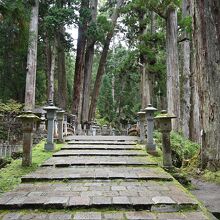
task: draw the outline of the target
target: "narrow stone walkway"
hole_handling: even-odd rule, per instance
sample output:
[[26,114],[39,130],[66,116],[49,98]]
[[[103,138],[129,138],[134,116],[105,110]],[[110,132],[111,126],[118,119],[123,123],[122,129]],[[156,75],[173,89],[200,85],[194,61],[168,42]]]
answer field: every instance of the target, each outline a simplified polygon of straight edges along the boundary
[[176,219],[198,220],[209,219],[200,209],[196,200],[179,184],[166,172],[156,164],[140,145],[135,144],[136,137],[105,137],[101,136],[93,137],[79,137],[68,137],[69,142],[60,151],[56,153],[48,160],[36,171],[23,177],[22,182],[15,190],[3,194],[0,198],[0,209],[5,210],[10,210],[10,213],[4,213],[0,215],[0,219],[17,219],[21,220],[28,219],[54,219],[73,219],[77,220],[84,219],[96,220],[103,219],[149,219],[178,220]]

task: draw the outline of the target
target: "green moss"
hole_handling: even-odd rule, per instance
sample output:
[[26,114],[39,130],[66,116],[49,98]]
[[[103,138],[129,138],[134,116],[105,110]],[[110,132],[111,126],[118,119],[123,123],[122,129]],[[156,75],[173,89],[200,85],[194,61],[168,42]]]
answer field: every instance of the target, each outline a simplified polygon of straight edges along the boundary
[[[44,147],[45,141],[42,141],[34,147],[32,153],[32,166],[28,167],[22,167],[21,164],[21,159],[14,160],[4,168],[0,170],[0,194],[7,191],[11,190],[16,187],[20,182],[21,184],[21,178],[22,176],[34,171],[35,170],[46,160],[51,157],[54,152],[49,152],[44,150]],[[56,147],[56,151],[61,149],[60,148],[64,145],[62,144],[57,144]]]
[[218,184],[220,184],[220,170],[215,172],[209,171],[210,170],[205,170],[202,176],[203,179],[207,181],[214,182]]

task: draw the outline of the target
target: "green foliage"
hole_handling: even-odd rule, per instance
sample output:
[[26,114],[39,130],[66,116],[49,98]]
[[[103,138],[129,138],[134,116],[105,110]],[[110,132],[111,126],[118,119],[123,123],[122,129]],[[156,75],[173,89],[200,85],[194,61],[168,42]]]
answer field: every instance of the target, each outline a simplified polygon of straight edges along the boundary
[[185,138],[181,135],[177,133],[173,132],[171,132],[171,145],[173,150],[178,153],[179,157],[180,155],[182,159],[189,159],[193,157],[198,151],[200,147],[199,144],[193,142]]
[[14,113],[19,114],[17,113],[21,112],[23,106],[22,104],[17,102],[14,100],[9,100],[5,103],[0,102],[0,113]]
[[[99,97],[98,102],[98,109],[100,116],[106,120],[114,126],[119,127],[120,122],[123,123],[134,123],[136,120],[136,113],[140,107],[139,85],[140,79],[140,75],[138,72],[137,60],[137,56],[136,51],[132,51],[125,48],[120,45],[117,46],[114,53],[110,53],[106,68],[106,74],[104,78]],[[113,97],[113,90],[114,92],[114,100]]]
[[96,111],[96,116],[95,116],[97,124],[101,126],[106,125],[110,124],[108,123],[110,122],[105,119],[106,118],[101,117],[100,113],[98,112],[100,111]]
[[[174,152],[180,157],[181,161],[191,159],[197,154],[200,147],[197,143],[193,142],[188,139],[185,138],[181,135],[177,133],[173,132],[171,132],[171,147]],[[162,148],[162,135],[161,133],[156,131],[154,134],[154,137],[156,140],[157,145],[161,148]]]
[[191,16],[187,16],[181,19],[179,19],[179,23],[178,24],[183,31],[184,29],[187,33],[191,33],[192,31],[192,18]]
[[90,39],[93,39],[95,41],[102,42],[103,44],[106,35],[107,33],[111,28],[111,23],[107,18],[106,16],[101,14],[102,15],[98,15],[97,20],[96,22],[91,22],[88,27],[87,33],[87,37]]
[[0,28],[0,43],[1,47],[0,54],[0,99],[5,102],[9,99],[14,99],[22,102],[24,94],[23,93],[24,89],[25,75],[27,48],[28,43],[29,13],[29,8],[25,4],[23,0],[6,0],[1,3],[0,12],[2,14],[2,18]]
[[[21,184],[21,178],[22,176],[34,171],[46,160],[51,157],[54,152],[52,152],[44,151],[44,140],[37,145],[33,148],[32,153],[32,162],[33,160],[32,166],[28,167],[22,167],[21,165],[21,161],[20,159],[16,160],[12,160],[11,164],[9,164],[4,168],[1,169],[0,176],[0,194],[7,191],[11,190],[16,187],[20,182]],[[59,150],[62,146],[64,144],[57,144],[56,146],[56,150]]]
[[209,170],[205,170],[202,176],[203,179],[210,182],[216,182],[214,183],[220,184],[220,170],[218,171],[213,172]]

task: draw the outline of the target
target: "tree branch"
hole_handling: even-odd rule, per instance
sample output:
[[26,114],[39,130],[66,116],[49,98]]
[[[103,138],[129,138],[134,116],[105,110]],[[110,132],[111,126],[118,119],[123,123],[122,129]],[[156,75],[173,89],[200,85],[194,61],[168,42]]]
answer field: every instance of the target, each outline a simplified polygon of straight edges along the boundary
[[190,41],[190,39],[186,37],[177,41],[179,42],[177,43],[180,43],[186,41]]

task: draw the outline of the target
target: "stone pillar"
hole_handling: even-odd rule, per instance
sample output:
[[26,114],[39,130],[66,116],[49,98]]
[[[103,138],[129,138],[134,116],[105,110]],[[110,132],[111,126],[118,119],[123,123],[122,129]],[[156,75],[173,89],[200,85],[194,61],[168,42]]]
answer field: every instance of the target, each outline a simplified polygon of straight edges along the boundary
[[67,116],[68,115],[64,114],[64,134],[66,137],[68,133],[67,128]]
[[139,121],[140,135],[140,142],[142,145],[145,141],[145,126],[144,128],[145,124],[145,114],[146,114],[142,109],[141,111],[137,113],[139,117]]
[[112,136],[113,136],[117,135],[114,133],[116,133],[116,129],[113,127],[111,132]]
[[24,112],[24,114],[17,117],[20,118],[22,121],[23,139],[23,153],[22,162],[22,166],[30,166],[32,163],[32,153],[33,135],[33,131],[35,126],[35,122],[38,120],[40,120],[40,118],[35,115],[30,111],[26,111],[28,112]]
[[159,116],[155,117],[159,122],[159,131],[162,132],[162,142],[163,160],[163,166],[168,169],[173,167],[172,163],[171,150],[170,137],[170,133],[172,129],[172,125],[171,120],[172,118],[176,118],[176,116],[169,114],[167,114],[167,111],[163,110]]
[[46,120],[45,115],[43,112],[41,115],[40,121],[41,120],[39,128],[41,131],[45,131],[46,130],[46,126],[45,121]]
[[58,138],[58,121],[56,116],[56,112],[54,118],[54,138]]
[[102,126],[101,135],[106,136],[107,134],[107,125],[104,125]]
[[64,143],[64,134],[63,129],[64,131],[64,125],[63,127],[64,123],[64,115],[65,111],[61,109],[58,111],[57,112],[58,129],[58,141],[62,143],[63,141]]
[[44,145],[45,150],[49,151],[53,151],[54,149],[54,121],[56,112],[58,108],[54,106],[52,102],[51,103],[50,101],[49,106],[48,106],[43,109],[47,111],[47,124],[48,122],[47,131],[47,143],[45,143],[45,147]]
[[96,136],[96,126],[94,125],[90,126],[92,127],[92,136]]
[[148,104],[147,108],[145,108],[147,123],[147,138],[146,149],[148,153],[153,154],[157,154],[156,149],[156,143],[155,145],[153,137],[154,125],[154,112],[158,109],[154,108],[151,104]]

